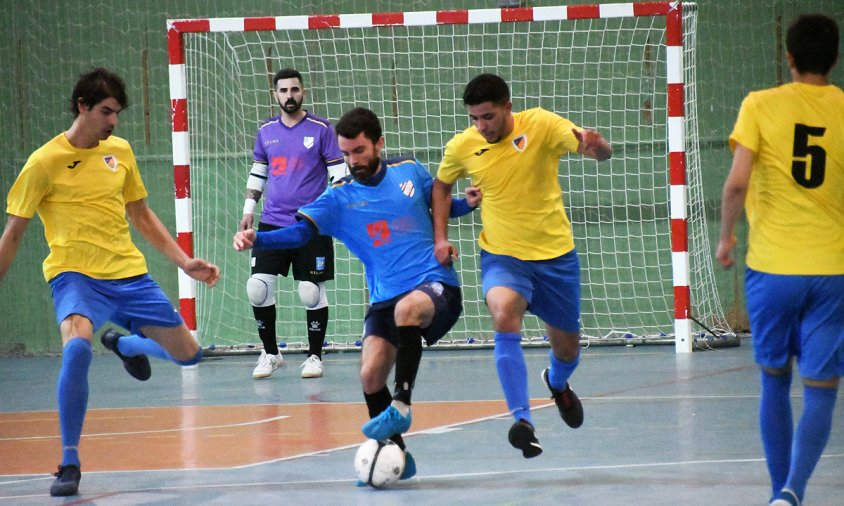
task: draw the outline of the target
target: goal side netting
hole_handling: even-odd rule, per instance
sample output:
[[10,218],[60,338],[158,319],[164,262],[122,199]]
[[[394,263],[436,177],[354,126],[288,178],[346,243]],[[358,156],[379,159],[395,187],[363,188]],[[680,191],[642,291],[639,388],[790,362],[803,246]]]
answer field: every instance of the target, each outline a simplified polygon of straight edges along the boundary
[[[178,239],[185,250],[221,265],[222,278],[213,290],[194,283],[180,272],[181,311],[204,347],[245,347],[259,342],[245,286],[250,273],[250,255],[233,251],[230,240],[240,220],[256,130],[265,119],[280,113],[271,93],[273,73],[290,66],[304,73],[305,108],[333,121],[355,105],[370,108],[382,119],[386,141],[384,156],[411,154],[435,174],[446,143],[453,135],[471,125],[461,99],[464,84],[481,72],[496,72],[510,84],[515,111],[541,106],[588,128],[599,130],[615,147],[612,160],[600,163],[576,156],[560,159],[559,176],[582,268],[582,334],[587,342],[676,342],[680,352],[705,333],[730,334],[716,290],[703,199],[696,110],[695,75],[696,10],[692,4],[656,3],[404,13],[185,20],[168,21]],[[457,265],[463,285],[464,315],[441,343],[455,345],[491,341],[492,325],[481,292],[477,239],[481,227],[478,212],[450,223],[450,237],[460,253]],[[336,241],[336,279],[327,283],[330,312],[327,341],[333,346],[353,346],[360,341],[367,297],[361,263]],[[279,341],[291,346],[307,345],[305,313],[292,278],[281,278],[277,295]],[[531,342],[541,343],[546,330],[537,317],[526,316],[523,335]]]

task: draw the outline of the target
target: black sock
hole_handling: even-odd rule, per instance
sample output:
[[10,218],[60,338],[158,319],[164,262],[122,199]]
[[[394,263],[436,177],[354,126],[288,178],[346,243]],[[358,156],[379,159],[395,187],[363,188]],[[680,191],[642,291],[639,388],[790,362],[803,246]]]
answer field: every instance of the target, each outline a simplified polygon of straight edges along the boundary
[[397,354],[395,369],[395,391],[393,399],[411,405],[411,394],[415,381],[421,359],[422,351],[421,332],[419,326],[398,326],[399,340],[399,346]]
[[306,311],[307,327],[309,347],[308,355],[315,355],[321,358],[322,349],[325,338],[329,314],[328,306],[325,307]]
[[253,312],[257,325],[258,333],[267,354],[277,355],[279,352],[276,339],[276,309],[275,305],[260,307],[253,306]]

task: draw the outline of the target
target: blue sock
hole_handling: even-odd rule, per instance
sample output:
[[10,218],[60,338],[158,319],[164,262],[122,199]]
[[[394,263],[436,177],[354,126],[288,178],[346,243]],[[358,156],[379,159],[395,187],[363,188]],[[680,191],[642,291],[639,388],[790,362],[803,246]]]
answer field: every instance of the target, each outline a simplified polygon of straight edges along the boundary
[[521,333],[502,333],[496,332],[494,354],[499,378],[509,410],[516,420],[523,419],[533,424],[530,413],[527,377],[527,370],[521,346]]
[[833,412],[837,395],[837,389],[831,388],[821,388],[810,386],[804,386],[804,407],[794,437],[791,465],[785,487],[794,491],[798,498],[802,501],[808,481],[827,444],[831,431]]
[[551,386],[557,390],[564,390],[569,379],[578,365],[580,356],[579,353],[573,362],[566,362],[559,359],[554,355],[553,350],[549,350],[550,366],[548,378]]
[[92,346],[89,340],[75,336],[67,342],[63,349],[62,358],[62,365],[58,379],[57,392],[60,428],[63,448],[62,465],[73,465],[80,466],[78,448],[87,407],[88,395],[88,372],[92,357]]
[[135,335],[122,336],[118,341],[118,349],[124,356],[131,357],[141,355],[145,355],[172,362],[176,362],[158,343],[151,339]]
[[772,487],[772,496],[776,496],[785,484],[791,459],[791,453],[793,429],[792,410],[790,396],[791,374],[776,376],[763,371],[761,373],[761,394],[759,410],[760,431]]

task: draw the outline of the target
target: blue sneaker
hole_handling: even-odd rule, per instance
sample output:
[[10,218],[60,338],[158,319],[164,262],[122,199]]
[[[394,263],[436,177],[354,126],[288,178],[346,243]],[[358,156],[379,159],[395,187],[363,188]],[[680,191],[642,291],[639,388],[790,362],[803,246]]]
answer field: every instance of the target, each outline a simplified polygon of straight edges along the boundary
[[409,451],[405,451],[405,463],[404,470],[399,479],[402,480],[406,480],[414,476],[417,473],[415,461],[413,457]]
[[402,416],[396,408],[391,405],[379,415],[371,419],[363,425],[362,430],[363,434],[368,438],[380,441],[387,439],[396,434],[400,434],[405,432],[410,429],[412,418],[410,410],[406,417]]

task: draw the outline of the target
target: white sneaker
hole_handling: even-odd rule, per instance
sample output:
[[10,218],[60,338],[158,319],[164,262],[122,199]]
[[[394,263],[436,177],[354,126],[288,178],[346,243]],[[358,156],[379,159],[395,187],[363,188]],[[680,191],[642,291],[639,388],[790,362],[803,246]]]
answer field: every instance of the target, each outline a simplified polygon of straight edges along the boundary
[[311,355],[301,364],[302,372],[301,374],[302,378],[318,378],[323,376],[323,365],[319,357],[315,355]]
[[267,354],[266,351],[262,351],[252,375],[254,379],[266,378],[271,376],[273,372],[283,363],[283,359],[281,353],[277,355]]

